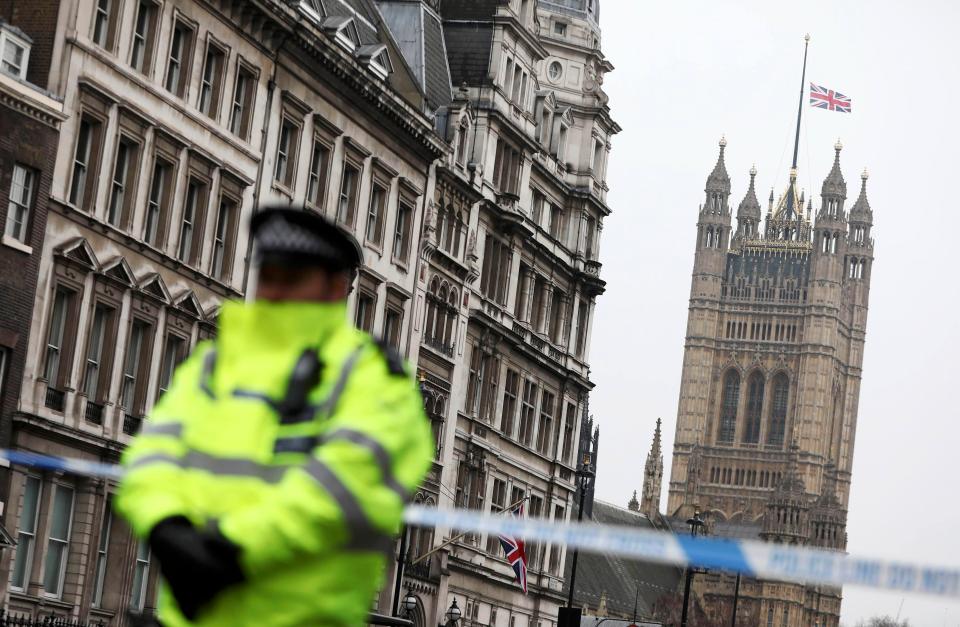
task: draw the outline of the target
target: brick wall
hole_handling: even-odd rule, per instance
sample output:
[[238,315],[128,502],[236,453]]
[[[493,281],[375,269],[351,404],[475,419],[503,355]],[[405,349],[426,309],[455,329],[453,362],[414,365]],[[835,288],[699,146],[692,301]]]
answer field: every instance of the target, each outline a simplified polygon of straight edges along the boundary
[[[13,167],[18,163],[34,170],[36,174],[29,228],[28,245],[34,249],[32,255],[0,243],[0,346],[9,352],[6,371],[0,384],[0,446],[6,447],[10,441],[12,415],[17,408],[32,319],[39,264],[45,232],[52,174],[56,155],[58,131],[30,117],[5,106],[0,106],[0,231],[5,230]],[[5,501],[8,483],[5,477],[0,477],[0,499]]]
[[0,18],[24,31],[33,39],[27,74],[27,81],[48,89],[48,78],[51,65],[56,28],[61,2],[57,0],[0,0]]

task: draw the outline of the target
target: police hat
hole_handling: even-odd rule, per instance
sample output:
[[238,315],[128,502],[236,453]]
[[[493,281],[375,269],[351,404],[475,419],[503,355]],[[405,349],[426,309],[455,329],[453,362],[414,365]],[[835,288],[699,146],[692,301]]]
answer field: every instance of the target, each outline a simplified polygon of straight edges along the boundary
[[354,270],[362,264],[362,251],[358,242],[353,236],[330,220],[310,210],[285,206],[265,206],[255,213],[251,220],[250,233],[255,242],[257,259],[261,265],[268,264],[288,265],[292,264],[317,266],[332,271]]

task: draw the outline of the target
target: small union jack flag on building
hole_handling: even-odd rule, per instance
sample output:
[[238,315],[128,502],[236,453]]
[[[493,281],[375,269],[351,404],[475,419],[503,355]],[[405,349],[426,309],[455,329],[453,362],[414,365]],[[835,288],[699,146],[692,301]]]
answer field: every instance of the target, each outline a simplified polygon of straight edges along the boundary
[[847,112],[851,112],[851,99],[833,90],[810,83],[810,105],[815,107],[827,109],[832,111]]
[[[526,595],[527,592],[527,558],[525,552],[525,542],[521,539],[503,535],[499,535],[500,542],[505,552],[506,559],[514,570],[518,583]],[[523,503],[521,503],[518,508],[511,513],[515,516],[523,517]]]

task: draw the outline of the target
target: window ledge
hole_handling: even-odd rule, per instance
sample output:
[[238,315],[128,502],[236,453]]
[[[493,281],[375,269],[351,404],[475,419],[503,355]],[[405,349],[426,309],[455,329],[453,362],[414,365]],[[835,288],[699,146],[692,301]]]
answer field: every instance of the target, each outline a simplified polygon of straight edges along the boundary
[[3,245],[27,254],[32,256],[33,248],[8,235],[4,234],[1,241]]

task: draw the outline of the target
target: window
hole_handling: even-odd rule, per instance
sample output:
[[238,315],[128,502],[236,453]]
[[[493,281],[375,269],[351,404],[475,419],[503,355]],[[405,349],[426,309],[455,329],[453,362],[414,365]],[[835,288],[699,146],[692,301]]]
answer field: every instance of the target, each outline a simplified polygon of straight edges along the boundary
[[202,75],[198,103],[198,108],[201,113],[215,120],[217,119],[222,89],[223,73],[226,56],[226,52],[218,46],[208,42]]
[[729,370],[724,378],[721,408],[720,423],[718,438],[718,443],[732,443],[735,436],[737,413],[739,402],[740,376],[735,370]]
[[20,517],[18,527],[17,543],[11,579],[11,588],[21,590],[25,590],[29,581],[32,566],[41,489],[41,480],[30,475],[25,478]]
[[172,381],[174,372],[176,368],[186,355],[187,340],[175,334],[168,334],[165,343],[164,350],[159,377],[158,392],[158,398],[164,394],[169,387]]
[[256,85],[256,75],[243,65],[238,65],[237,76],[235,83],[231,108],[230,127],[231,132],[244,140],[248,139]]
[[99,46],[106,49],[112,49],[115,42],[117,16],[117,12],[120,4],[120,0],[96,0],[94,12],[92,39]]
[[562,22],[554,22],[554,33],[561,36],[565,36],[567,31],[567,24]]
[[92,204],[96,192],[95,185],[100,147],[102,126],[99,121],[91,117],[83,116],[80,122],[75,153],[74,164],[69,199],[70,203],[82,209],[89,210]]
[[299,140],[299,128],[290,118],[284,117],[282,121],[277,151],[275,173],[275,181],[288,188],[293,188],[296,167],[297,151]]
[[536,413],[537,387],[536,383],[530,380],[524,381],[524,392],[521,406],[518,439],[522,444],[529,446],[532,440],[534,421],[533,419]]
[[551,453],[552,425],[554,414],[555,396],[553,393],[543,390],[541,397],[541,401],[540,412],[537,435],[537,443],[536,448],[539,453],[549,457]]
[[473,345],[468,382],[466,411],[489,423],[492,422],[498,384],[500,361],[496,356],[486,351],[479,345]]
[[54,490],[52,510],[50,517],[50,529],[46,551],[43,579],[43,585],[45,593],[59,598],[61,596],[67,558],[72,521],[74,489],[57,484]]
[[573,444],[576,419],[576,405],[568,402],[564,425],[561,459],[564,463],[572,464]]
[[748,381],[748,398],[746,418],[743,436],[743,443],[757,443],[759,439],[761,416],[764,394],[764,380],[761,372],[754,372],[750,377]]
[[456,163],[462,166],[465,165],[467,155],[468,137],[470,127],[468,118],[464,117],[460,123],[457,137],[456,158]]
[[171,41],[166,74],[165,86],[167,90],[179,97],[184,97],[190,73],[190,61],[193,51],[195,31],[183,21],[177,20],[174,26]]
[[509,245],[501,241],[491,234],[487,234],[485,242],[483,266],[481,284],[481,291],[485,297],[496,302],[501,305],[506,305],[512,259],[512,251]]
[[550,218],[548,230],[552,237],[563,242],[565,235],[565,225],[566,227],[565,213],[562,207],[557,204],[550,204]]
[[522,165],[522,156],[520,152],[502,139],[498,141],[493,174],[493,184],[504,193],[517,194],[519,187],[520,172]]
[[110,377],[109,357],[111,352],[104,350],[113,334],[113,325],[115,310],[103,303],[98,302],[95,306],[87,342],[87,351],[84,369],[83,390],[88,399],[88,403],[99,403],[103,400]]
[[145,542],[139,541],[137,550],[134,575],[132,586],[130,603],[132,608],[139,610],[143,609],[146,596],[150,562],[150,552],[149,547]]
[[[527,543],[526,552],[528,559],[528,567],[535,570],[540,568],[542,556],[542,547],[539,543]],[[529,516],[532,518],[540,518],[543,514],[543,500],[541,496],[531,495],[529,501]]]
[[[491,501],[490,514],[500,514],[507,507],[506,498],[506,481],[494,477],[491,495]],[[503,550],[498,537],[495,533],[488,534],[487,545],[487,552],[495,557],[503,557]]]
[[[560,560],[563,550],[562,545],[550,545],[550,557],[548,569],[551,574],[555,575],[559,575]],[[565,510],[563,506],[559,505],[555,505],[553,518],[556,523],[560,524],[564,522],[565,518]]]
[[0,70],[19,78],[25,79],[27,69],[29,53],[29,46],[26,42],[14,37],[8,31],[3,31],[0,35],[0,44],[2,44],[2,56],[0,56]]
[[150,365],[149,355],[152,341],[150,324],[140,319],[134,319],[131,325],[126,350],[123,372],[120,403],[126,416],[137,418],[143,415],[146,386],[146,376],[149,371]]
[[31,206],[32,206],[35,172],[19,164],[14,164],[9,197],[5,234],[10,237],[23,243],[27,243],[29,238],[28,232]]
[[519,384],[520,378],[518,372],[508,368],[507,370],[504,390],[500,429],[504,436],[512,437],[517,407],[517,403],[519,392]]
[[385,188],[381,184],[374,183],[371,192],[366,227],[366,240],[378,247],[382,245],[383,233],[383,225],[386,207],[386,201],[387,193]]
[[130,66],[142,74],[148,75],[152,67],[154,50],[157,7],[152,0],[140,0],[138,4],[131,49]]
[[774,445],[782,445],[784,440],[786,416],[787,412],[788,400],[789,381],[786,375],[781,372],[776,375],[773,380],[773,396],[770,414],[769,430],[767,434],[767,443]]
[[126,227],[133,193],[127,193],[129,189],[132,192],[137,170],[139,145],[122,135],[118,142],[113,176],[107,214],[107,221],[112,225],[122,229]]
[[112,525],[112,508],[110,502],[106,501],[104,508],[101,526],[100,527],[100,536],[98,546],[94,579],[94,591],[92,601],[93,607],[101,608],[105,581],[109,544]]
[[181,223],[178,258],[182,262],[195,266],[200,256],[200,244],[203,227],[203,216],[206,210],[206,185],[199,180],[191,177],[188,183],[187,192]]
[[228,196],[221,196],[214,232],[214,238],[210,272],[210,276],[224,281],[228,280],[232,268],[233,248],[235,239],[234,235],[236,226],[237,202]]
[[406,265],[409,253],[412,225],[413,210],[410,204],[401,199],[397,209],[397,214],[394,232],[393,253],[393,258],[402,265]]
[[343,166],[338,204],[336,217],[337,221],[349,226],[353,227],[359,188],[360,168],[349,162],[345,162]]
[[781,627],[788,627],[789,621],[789,606],[785,606],[783,612],[781,619]]
[[385,342],[390,345],[398,349],[400,348],[403,312],[399,310],[388,306],[385,313],[383,336]]
[[596,219],[592,216],[588,216],[586,225],[585,242],[585,257],[589,260],[595,259],[595,245]]
[[367,332],[372,332],[376,302],[376,298],[373,294],[363,291],[359,291],[357,298],[355,324],[358,328]]
[[452,204],[440,209],[438,220],[437,238],[439,247],[450,255],[460,258],[461,242],[465,237],[466,233],[466,222],[464,213],[457,211]]
[[159,248],[163,248],[166,233],[170,203],[174,166],[169,162],[158,156],[155,160],[150,184],[144,228],[144,241],[150,245]]
[[582,299],[579,301],[578,314],[577,334],[576,351],[576,355],[581,358],[585,357],[587,342],[587,337],[589,329],[590,305],[588,301]]
[[767,627],[774,627],[774,612],[773,608],[768,608],[767,617]]
[[326,192],[329,160],[330,156],[330,149],[328,145],[320,141],[315,139],[313,145],[308,181],[307,198],[308,202],[318,208],[322,208],[324,204],[324,197]]
[[[563,68],[562,64],[558,61],[554,61],[549,64],[548,70],[548,75],[550,80],[554,82],[559,81],[562,76],[563,72]],[[563,26],[565,31],[565,25],[559,23],[558,26]]]
[[563,338],[563,329],[565,318],[565,308],[566,298],[564,294],[561,290],[554,288],[552,294],[550,324],[548,334],[552,342],[559,345]]
[[49,386],[55,388],[61,389],[69,375],[66,368],[61,372],[61,362],[69,365],[70,355],[70,346],[64,342],[71,342],[73,334],[64,334],[68,319],[73,318],[73,309],[75,305],[76,293],[63,287],[58,286],[55,292],[52,312],[48,330],[44,374]]
[[591,167],[592,171],[597,178],[601,178],[601,169],[602,165],[604,144],[599,139],[595,139]]

